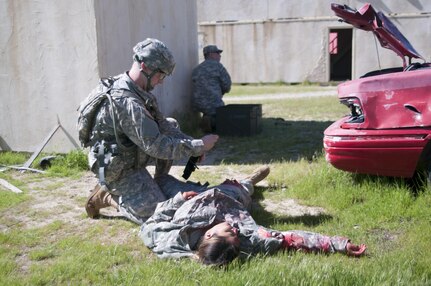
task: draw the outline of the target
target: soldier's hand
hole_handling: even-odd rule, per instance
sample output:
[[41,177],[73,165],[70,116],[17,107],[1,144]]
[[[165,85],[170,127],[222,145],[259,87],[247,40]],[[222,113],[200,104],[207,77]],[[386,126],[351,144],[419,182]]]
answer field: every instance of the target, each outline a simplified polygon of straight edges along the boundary
[[192,198],[197,195],[198,195],[198,193],[193,191],[189,191],[187,192],[183,192],[182,195],[184,199],[184,200],[188,200]]
[[204,145],[204,150],[205,152],[211,150],[214,146],[217,141],[218,141],[219,137],[218,135],[212,134],[208,134],[210,135],[206,135],[200,139],[203,141]]

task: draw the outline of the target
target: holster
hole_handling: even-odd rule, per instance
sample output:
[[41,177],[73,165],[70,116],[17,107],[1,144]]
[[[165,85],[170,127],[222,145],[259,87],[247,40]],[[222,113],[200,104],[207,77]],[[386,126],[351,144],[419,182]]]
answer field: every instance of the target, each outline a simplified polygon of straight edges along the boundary
[[96,143],[95,146],[94,151],[97,155],[97,160],[99,167],[98,174],[99,179],[99,183],[101,187],[106,187],[105,168],[109,163],[109,160],[112,155],[117,155],[118,153],[117,149],[117,145],[115,144],[108,145],[104,140],[100,140],[102,141]]

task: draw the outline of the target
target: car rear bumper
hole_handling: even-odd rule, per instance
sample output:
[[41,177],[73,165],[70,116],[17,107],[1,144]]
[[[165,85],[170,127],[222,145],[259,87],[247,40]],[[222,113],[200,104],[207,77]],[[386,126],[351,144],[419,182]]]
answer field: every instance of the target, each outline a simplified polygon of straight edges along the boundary
[[324,147],[326,155],[326,160],[335,167],[342,170],[357,173],[387,176],[402,177],[412,177],[414,173],[423,150],[431,138],[431,129],[418,128],[400,129],[370,130],[348,129],[341,129],[341,124],[347,120],[343,118],[334,123],[325,130],[324,135]]

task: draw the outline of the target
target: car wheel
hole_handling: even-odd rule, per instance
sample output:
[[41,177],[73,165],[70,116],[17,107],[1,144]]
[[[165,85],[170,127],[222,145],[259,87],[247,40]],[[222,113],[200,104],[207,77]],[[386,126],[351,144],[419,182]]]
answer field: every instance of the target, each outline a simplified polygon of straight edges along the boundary
[[412,178],[410,178],[406,179],[406,181],[407,185],[413,194],[416,195],[420,192],[426,190],[428,186],[431,186],[431,178],[430,169],[426,170],[416,170]]
[[424,191],[431,187],[431,140],[425,147],[422,152],[417,168],[412,178],[407,179],[407,183],[413,192],[416,194],[421,191]]

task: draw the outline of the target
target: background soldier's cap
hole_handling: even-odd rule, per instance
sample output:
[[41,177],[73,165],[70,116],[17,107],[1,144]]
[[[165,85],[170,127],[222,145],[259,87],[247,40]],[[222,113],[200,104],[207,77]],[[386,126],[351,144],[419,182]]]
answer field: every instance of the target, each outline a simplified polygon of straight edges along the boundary
[[219,48],[215,45],[209,45],[205,47],[204,46],[203,51],[204,55],[208,53],[220,53],[224,50],[218,49]]

